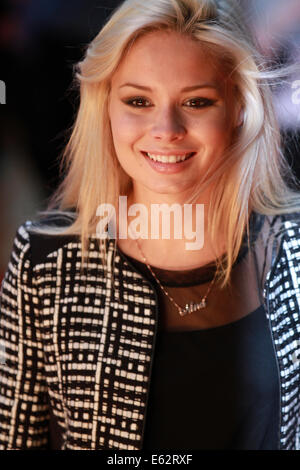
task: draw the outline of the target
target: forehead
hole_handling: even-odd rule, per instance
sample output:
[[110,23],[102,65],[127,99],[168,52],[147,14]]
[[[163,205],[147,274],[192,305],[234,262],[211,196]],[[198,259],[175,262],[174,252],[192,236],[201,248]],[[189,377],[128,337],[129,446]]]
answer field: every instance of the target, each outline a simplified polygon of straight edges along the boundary
[[[191,84],[199,82],[214,81],[220,83],[224,77],[220,59],[209,54],[207,49],[202,43],[182,34],[174,32],[156,31],[147,34],[137,39],[128,50],[122,59],[112,79],[112,83],[119,83],[124,80],[130,80],[148,82],[153,81],[161,85],[166,84],[170,86],[184,83]],[[172,83],[169,82],[172,77]]]

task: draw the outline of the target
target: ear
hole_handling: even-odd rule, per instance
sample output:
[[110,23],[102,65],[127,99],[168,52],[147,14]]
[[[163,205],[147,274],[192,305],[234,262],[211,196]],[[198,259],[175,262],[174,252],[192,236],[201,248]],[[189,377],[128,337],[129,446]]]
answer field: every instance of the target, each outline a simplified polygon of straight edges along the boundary
[[236,118],[235,127],[239,127],[243,125],[244,119],[244,110],[241,104],[237,106]]

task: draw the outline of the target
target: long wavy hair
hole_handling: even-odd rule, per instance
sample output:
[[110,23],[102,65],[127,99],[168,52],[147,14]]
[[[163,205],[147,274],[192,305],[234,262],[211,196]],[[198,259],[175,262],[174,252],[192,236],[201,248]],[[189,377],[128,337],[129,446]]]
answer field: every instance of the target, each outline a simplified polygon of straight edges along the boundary
[[[69,217],[70,223],[63,229],[45,225],[38,230],[49,233],[79,235],[82,245],[82,263],[89,238],[96,233],[96,227],[98,223],[97,208],[101,203],[111,204],[118,210],[120,195],[129,195],[132,185],[131,179],[120,166],[114,148],[108,112],[108,102],[111,78],[120,62],[137,39],[152,31],[172,31],[186,35],[201,44],[213,60],[222,68],[235,86],[236,100],[243,107],[243,122],[236,132],[220,166],[201,176],[197,190],[186,203],[195,201],[208,184],[214,183],[214,189],[208,210],[209,228],[213,242],[217,243],[217,234],[221,232],[225,235],[226,255],[222,260],[216,256],[222,288],[229,282],[231,269],[238,255],[245,231],[249,232],[249,215],[252,210],[267,215],[300,211],[300,198],[295,177],[282,152],[280,130],[275,114],[271,87],[283,81],[294,68],[290,65],[281,70],[276,63],[272,68],[259,52],[259,47],[248,29],[238,0],[125,0],[111,15],[109,19],[87,48],[83,60],[75,66],[75,81],[80,87],[80,104],[70,137],[63,153],[61,161],[62,182],[51,198],[47,208],[41,215],[58,214]],[[107,254],[105,240],[99,238],[99,246],[104,258]]]

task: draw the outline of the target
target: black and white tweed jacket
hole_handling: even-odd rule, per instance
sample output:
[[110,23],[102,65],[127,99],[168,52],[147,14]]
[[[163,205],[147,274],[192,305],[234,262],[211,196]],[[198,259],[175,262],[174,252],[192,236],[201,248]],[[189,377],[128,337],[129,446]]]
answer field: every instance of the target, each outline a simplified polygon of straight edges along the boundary
[[[118,251],[114,257],[113,240],[109,241],[107,263],[103,267],[96,239],[90,238],[89,255],[84,271],[80,272],[81,245],[77,238],[46,237],[30,232],[32,222],[26,222],[17,231],[11,257],[1,290],[0,339],[1,350],[0,365],[0,449],[44,449],[48,448],[50,411],[54,414],[63,436],[62,449],[94,450],[105,449],[122,449],[137,450],[142,448],[148,396],[157,324],[157,295],[153,285],[134,269]],[[272,263],[262,290],[277,360],[280,383],[280,427],[278,431],[278,449],[300,449],[300,218],[298,214],[271,217],[269,242],[272,248]],[[111,281],[112,271],[115,278],[114,287]],[[276,230],[279,221],[283,231]]]

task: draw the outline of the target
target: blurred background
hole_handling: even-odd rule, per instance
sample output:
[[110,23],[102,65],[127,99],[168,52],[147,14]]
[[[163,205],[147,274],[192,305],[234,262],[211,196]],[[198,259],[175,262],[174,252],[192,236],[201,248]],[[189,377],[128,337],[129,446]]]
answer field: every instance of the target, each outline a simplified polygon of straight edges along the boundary
[[[59,183],[59,160],[78,106],[78,97],[72,87],[73,65],[82,58],[86,45],[95,36],[115,7],[122,2],[115,0],[2,0],[0,11],[0,112],[0,283],[5,272],[16,229],[24,221],[35,216],[36,211],[45,209],[49,197]],[[247,19],[257,38],[267,62],[279,58],[282,64],[300,62],[300,0],[241,0]],[[284,152],[300,181],[300,76],[274,91],[275,104],[282,132]]]

